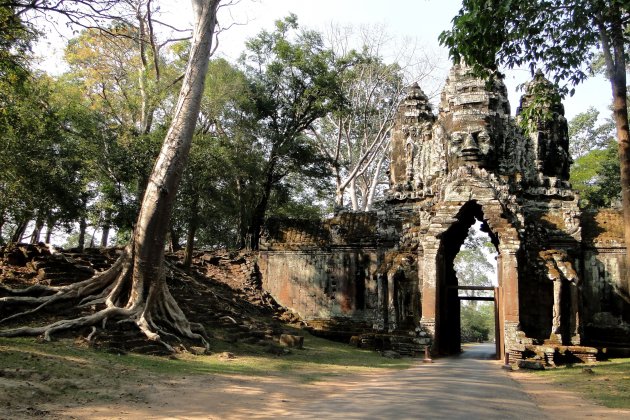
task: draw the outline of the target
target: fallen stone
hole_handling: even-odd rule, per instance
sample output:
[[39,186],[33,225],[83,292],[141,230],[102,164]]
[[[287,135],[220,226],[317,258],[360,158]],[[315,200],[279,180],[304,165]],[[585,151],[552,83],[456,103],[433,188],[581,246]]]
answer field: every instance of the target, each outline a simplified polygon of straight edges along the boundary
[[229,352],[222,352],[224,353],[219,354],[218,358],[221,360],[232,360],[236,358],[236,357],[233,353]]
[[398,359],[402,357],[398,352],[391,350],[386,350],[382,352],[382,356],[388,358],[394,359]]
[[545,366],[544,362],[537,360],[519,360],[518,362],[518,366],[519,368],[535,370],[545,370]]
[[191,346],[189,349],[190,353],[191,353],[198,356],[203,355],[209,354],[208,353],[205,347],[195,346]]
[[285,347],[303,349],[304,337],[300,336],[288,334],[281,334],[279,340],[279,344]]

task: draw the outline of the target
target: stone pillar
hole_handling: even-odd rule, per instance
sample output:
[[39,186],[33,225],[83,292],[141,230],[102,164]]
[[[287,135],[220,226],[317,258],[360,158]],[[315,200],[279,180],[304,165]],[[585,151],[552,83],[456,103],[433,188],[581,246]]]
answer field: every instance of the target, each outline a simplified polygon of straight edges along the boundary
[[428,248],[425,246],[423,258],[422,303],[422,316],[420,322],[422,327],[435,338],[435,330],[437,307],[437,295],[436,291],[437,277],[437,248]]
[[376,315],[373,324],[373,329],[377,331],[385,331],[387,324],[387,278],[386,274],[382,273],[376,273],[377,303],[375,311]]
[[577,282],[571,282],[569,283],[571,303],[570,320],[570,324],[571,344],[576,345],[581,345],[581,325],[579,303],[579,288]]
[[504,312],[506,322],[519,323],[519,309],[518,286],[518,266],[515,249],[508,248],[500,250],[501,254],[500,262],[501,262],[501,285],[504,290]]
[[394,331],[397,327],[396,304],[395,300],[397,299],[397,290],[395,284],[395,280],[396,270],[391,270],[386,274],[387,280],[387,288],[388,292],[387,299],[387,311],[388,315],[387,317],[388,321],[386,326],[388,331]]
[[502,308],[504,319],[504,335],[505,351],[507,352],[514,348],[520,339],[519,334],[520,327],[519,310],[518,281],[518,264],[516,256],[516,249],[511,247],[507,248],[501,246],[499,250],[500,255],[498,260],[499,286],[503,288],[503,300]]
[[418,291],[417,289],[419,299],[418,304],[418,312],[414,315],[414,319],[420,326],[420,319],[423,313],[423,296],[424,272],[424,253],[422,249],[419,249],[416,258],[417,269],[418,283],[417,282]]
[[562,311],[562,279],[559,277],[553,280],[553,297],[552,320],[552,327],[550,339],[553,342],[562,343],[561,329]]

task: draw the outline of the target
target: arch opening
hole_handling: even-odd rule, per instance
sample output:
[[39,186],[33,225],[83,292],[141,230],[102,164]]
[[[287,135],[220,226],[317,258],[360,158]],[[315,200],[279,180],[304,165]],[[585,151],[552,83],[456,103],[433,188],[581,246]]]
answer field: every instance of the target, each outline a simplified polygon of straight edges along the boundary
[[[438,353],[447,355],[461,353],[463,342],[484,341],[495,339],[497,343],[503,339],[498,323],[498,309],[495,295],[499,286],[496,266],[498,257],[498,237],[490,228],[483,215],[482,206],[473,200],[463,205],[457,215],[456,220],[442,235],[438,263],[438,316],[436,320],[436,344]],[[497,345],[497,356],[501,352]]]

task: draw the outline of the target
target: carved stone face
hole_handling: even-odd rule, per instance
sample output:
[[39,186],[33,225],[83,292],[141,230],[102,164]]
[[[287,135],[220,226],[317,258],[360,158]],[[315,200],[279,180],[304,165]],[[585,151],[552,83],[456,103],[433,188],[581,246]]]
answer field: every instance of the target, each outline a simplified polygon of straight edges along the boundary
[[493,161],[494,153],[494,146],[491,137],[485,128],[480,130],[466,132],[460,131],[452,133],[450,137],[449,148],[450,161],[456,166],[467,165],[471,165],[485,168]]

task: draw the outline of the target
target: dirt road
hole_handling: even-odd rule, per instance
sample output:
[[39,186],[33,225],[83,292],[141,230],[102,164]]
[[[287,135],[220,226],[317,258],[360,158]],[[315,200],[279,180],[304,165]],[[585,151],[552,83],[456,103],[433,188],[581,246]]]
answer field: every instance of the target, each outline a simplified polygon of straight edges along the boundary
[[304,419],[541,419],[630,418],[630,411],[608,409],[588,402],[570,393],[558,392],[553,386],[529,375],[509,372],[501,369],[501,362],[489,359],[494,349],[491,345],[469,346],[461,356],[439,359],[430,364],[419,363],[410,369],[379,374],[344,377],[315,384],[300,384],[288,378],[269,377],[261,378],[237,376],[201,375],[190,376],[167,383],[150,384],[149,399],[143,403],[131,404],[127,403],[73,408],[54,412],[58,418],[91,419],[214,419],[272,419],[281,418]]
[[431,364],[419,364],[410,369],[374,378],[365,383],[339,394],[330,395],[322,400],[298,408],[294,413],[298,418],[342,419],[460,419],[464,418],[475,419],[519,419],[546,418],[545,414],[523,390],[520,385],[509,377],[496,362],[488,359],[494,351],[494,346],[488,343],[468,348],[461,356],[439,359]]

